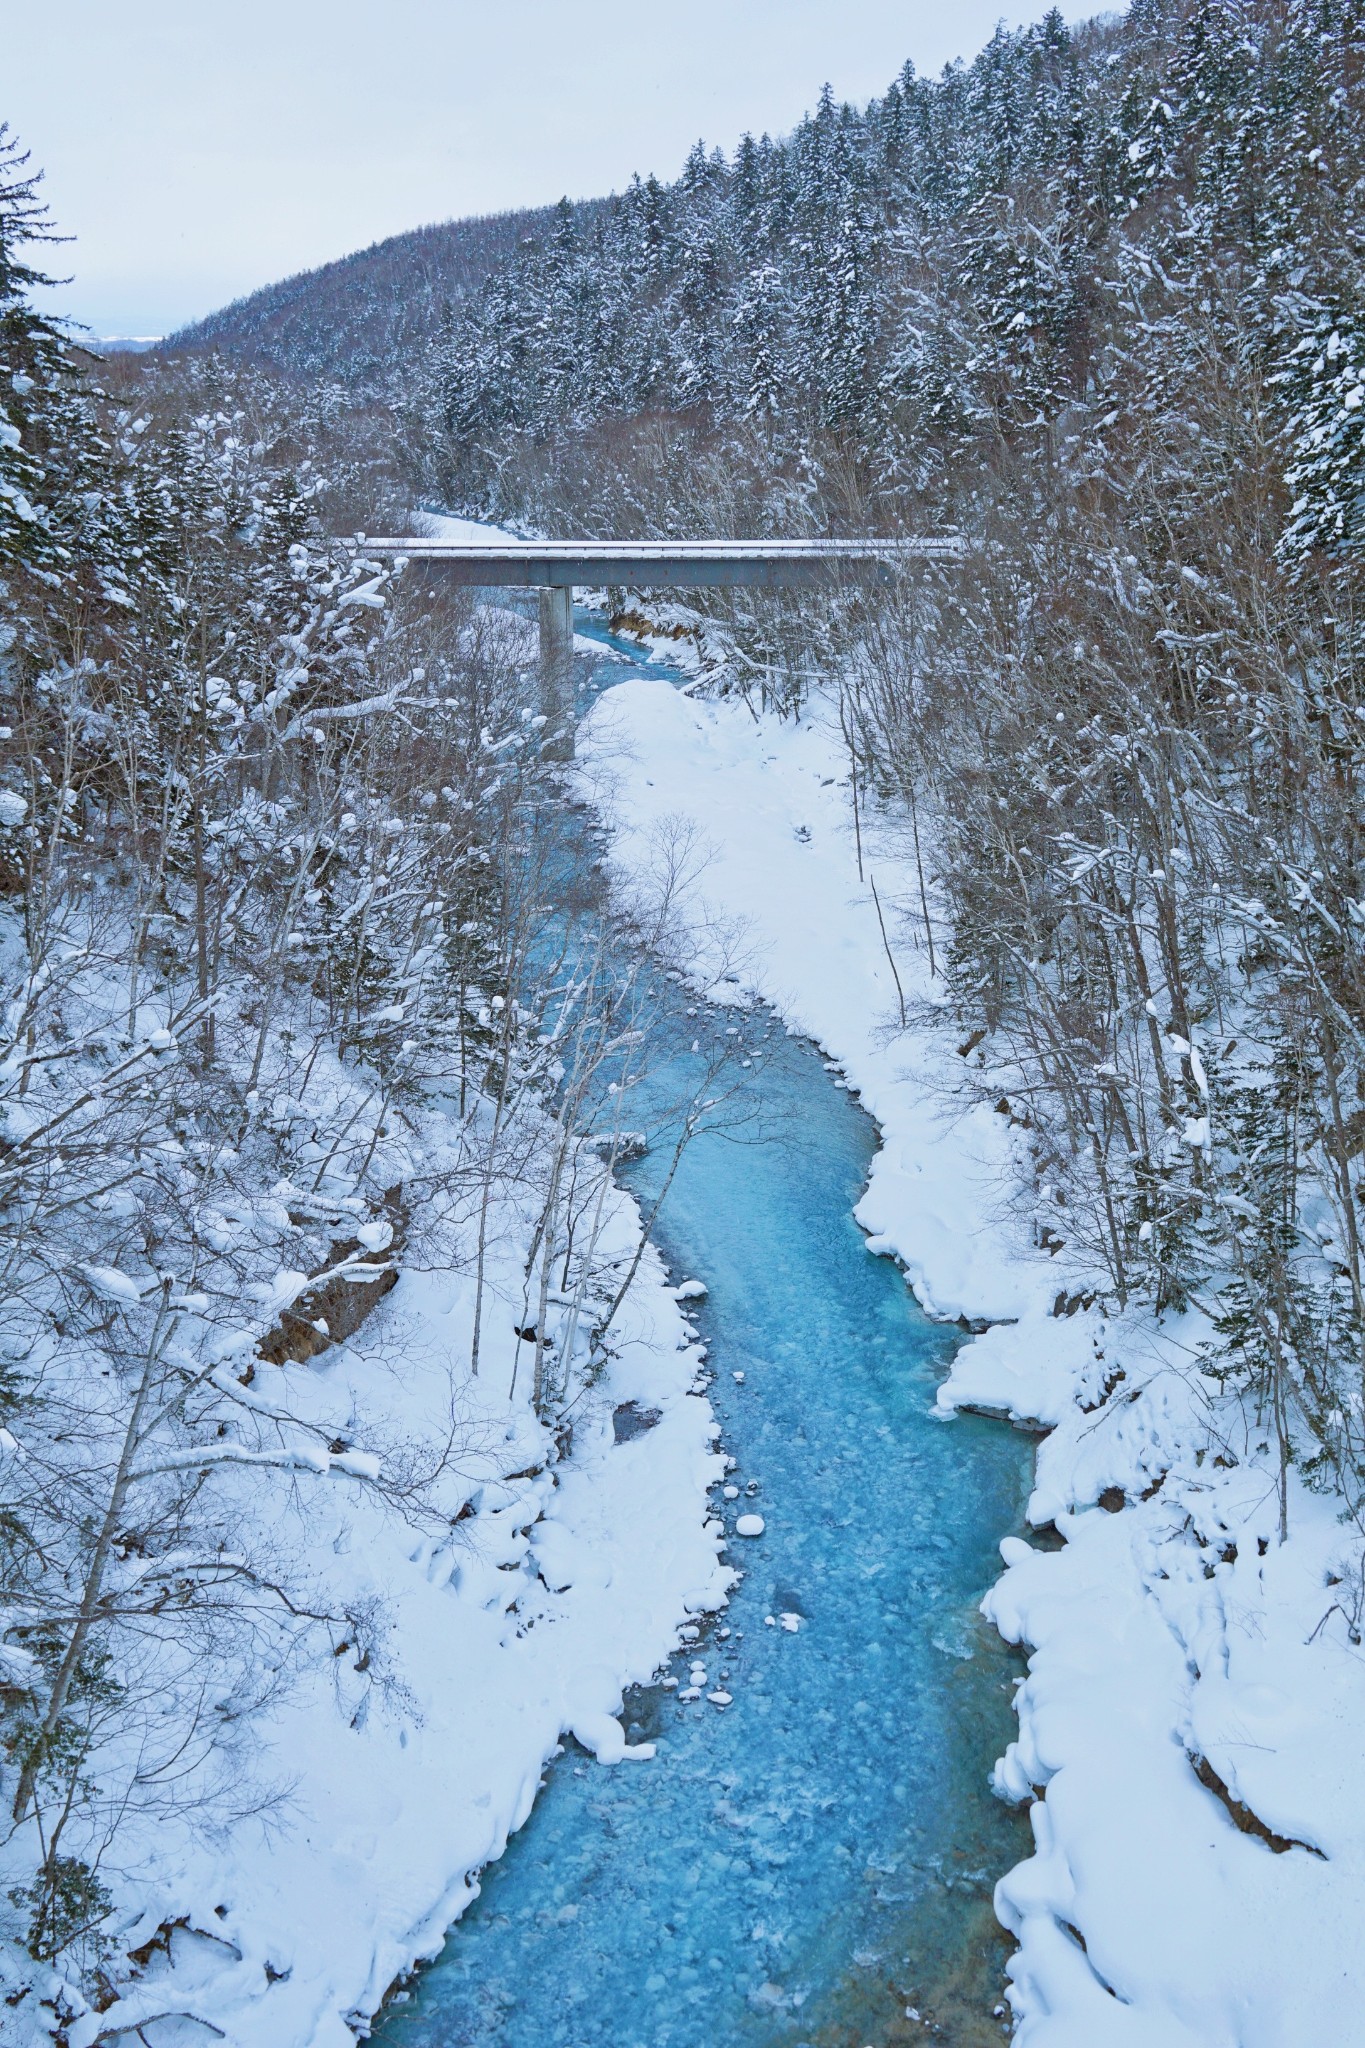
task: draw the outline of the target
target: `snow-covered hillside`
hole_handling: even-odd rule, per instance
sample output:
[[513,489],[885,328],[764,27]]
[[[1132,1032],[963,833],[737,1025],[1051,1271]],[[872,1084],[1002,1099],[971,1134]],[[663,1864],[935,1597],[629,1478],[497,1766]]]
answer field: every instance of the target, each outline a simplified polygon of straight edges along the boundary
[[[321,429],[268,382],[219,370],[158,373],[150,409],[133,414],[83,384],[59,335],[22,308],[6,328],[14,422],[0,422],[0,750],[0,1695],[8,1827],[0,1856],[0,2038],[18,2043],[225,2039],[252,2048],[349,2041],[398,1974],[435,1946],[532,1802],[544,1763],[568,1730],[607,1764],[632,1761],[617,1709],[729,1584],[706,1494],[722,1472],[697,1345],[613,1170],[627,1144],[619,1113],[654,1043],[645,939],[668,928],[659,894],[612,905],[580,883],[589,863],[538,747],[532,638],[522,622],[465,600],[439,605],[331,536],[318,507],[346,489],[355,443],[323,474]],[[31,202],[0,147],[0,257]]]
[[[284,1493],[275,1473],[237,1478],[233,1503],[256,1541],[335,1623],[300,1649],[289,1688],[251,1714],[234,1747],[234,1783],[199,1801],[194,1778],[179,1777],[176,1801],[119,1833],[105,1975],[112,1997],[92,2003],[69,1979],[10,1952],[0,1962],[11,1998],[0,2039],[46,2044],[58,2019],[72,2048],[127,2035],[156,2015],[178,2015],[202,2025],[151,2031],[156,2041],[221,2038],[245,2048],[346,2048],[396,1977],[434,1950],[478,1888],[477,1873],[527,1818],[546,1762],[569,1730],[606,1765],[650,1755],[628,1747],[617,1716],[623,1686],[649,1679],[689,1616],[721,1603],[729,1579],[708,1520],[708,1489],[723,1473],[708,1402],[696,1383],[700,1356],[655,1253],[647,1252],[599,1378],[575,1406],[571,1444],[534,1415],[527,1344],[519,1340],[529,1217],[508,1214],[487,1285],[491,1305],[478,1380],[468,1373],[474,1300],[470,1238],[449,1215],[422,1223],[396,1286],[351,1341],[310,1362],[260,1370],[234,1400],[290,1416],[289,1439],[312,1445],[305,1425],[349,1432],[411,1486],[436,1451],[448,1466],[412,1513],[365,1480],[366,1453],[328,1463],[314,1451]],[[612,1194],[600,1247],[606,1270],[632,1257],[640,1225],[632,1199]],[[404,1164],[428,1172],[459,1134],[432,1113]],[[628,1402],[656,1423],[618,1443],[612,1414]],[[25,1871],[24,1831],[9,1842],[11,1882]],[[245,1317],[237,1369],[255,1348]]]

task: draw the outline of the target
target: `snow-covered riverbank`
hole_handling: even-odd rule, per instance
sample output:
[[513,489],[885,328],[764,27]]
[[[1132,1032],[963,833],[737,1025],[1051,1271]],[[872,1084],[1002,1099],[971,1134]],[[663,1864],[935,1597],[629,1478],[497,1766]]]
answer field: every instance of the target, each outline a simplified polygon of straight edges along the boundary
[[[441,1496],[452,1519],[444,1532],[425,1537],[359,1480],[302,1479],[306,1557],[294,1557],[321,1607],[368,1617],[380,1654],[357,1661],[355,1644],[323,1649],[249,1728],[245,1806],[272,1789],[283,1794],[260,1818],[218,1819],[192,1802],[120,1839],[108,1981],[116,1996],[99,2010],[13,1949],[4,1955],[0,2039],[28,2044],[59,2037],[72,2048],[143,2038],[161,2044],[222,2040],[246,2048],[347,2048],[397,1975],[435,1951],[477,1889],[477,1874],[528,1816],[546,1763],[567,1730],[608,1765],[653,1753],[629,1749],[617,1715],[624,1687],[647,1679],[675,1647],[687,1614],[720,1604],[729,1582],[706,1493],[722,1472],[709,1403],[695,1383],[702,1354],[658,1257],[649,1250],[614,1329],[610,1364],[574,1409],[571,1452],[563,1456],[529,1407],[529,1350],[516,1335],[524,1284],[523,1244],[511,1215],[503,1217],[486,1287],[481,1376],[468,1376],[474,1291],[469,1248],[454,1226],[426,1220],[396,1288],[345,1347],[257,1378],[271,1398],[308,1413],[359,1415],[393,1458],[447,1435],[454,1451]],[[620,1190],[609,1203],[600,1255],[627,1262],[639,1237],[636,1203]],[[435,1114],[421,1136],[428,1170],[455,1134]],[[627,1402],[653,1426],[617,1432],[612,1412]],[[278,1519],[278,1489],[261,1483],[255,1513]]]
[[[1292,1486],[1288,1543],[1277,1543],[1276,1477],[1265,1440],[1195,1369],[1196,1323],[1106,1317],[1076,1299],[1084,1277],[1036,1246],[1028,1159],[1018,1128],[985,1100],[948,1019],[900,1028],[900,998],[872,890],[859,882],[845,755],[827,725],[756,719],[744,704],[698,702],[659,682],[632,680],[598,702],[583,747],[585,781],[614,827],[612,858],[625,873],[658,863],[660,844],[688,834],[705,859],[689,901],[702,970],[713,932],[747,926],[747,981],[798,1031],[821,1041],[880,1125],[884,1142],[858,1213],[874,1249],[895,1254],[932,1312],[995,1325],[962,1350],[938,1405],[982,1407],[1045,1427],[1030,1518],[1066,1539],[1055,1552],[1010,1539],[986,1609],[1005,1634],[1033,1651],[1018,1702],[1020,1734],[996,1772],[1001,1794],[1032,1803],[1036,1854],[1001,1880],[996,1908],[1019,1940],[1011,1993],[1026,2048],[1295,2048],[1355,2038],[1365,1976],[1358,1936],[1365,1910],[1365,1664],[1331,1588],[1350,1568],[1350,1545],[1329,1501]],[[914,943],[918,882],[892,820],[863,821],[864,855],[911,1012],[934,998],[925,952]]]

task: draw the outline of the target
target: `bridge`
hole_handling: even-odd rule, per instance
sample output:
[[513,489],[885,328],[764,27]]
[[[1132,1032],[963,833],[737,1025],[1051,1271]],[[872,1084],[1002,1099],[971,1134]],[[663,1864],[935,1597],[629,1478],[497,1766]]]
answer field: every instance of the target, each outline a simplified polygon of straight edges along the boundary
[[556,752],[572,755],[572,612],[574,587],[726,588],[809,588],[843,581],[874,582],[891,580],[911,561],[958,558],[962,548],[956,535],[893,539],[829,539],[537,540],[362,537],[364,553],[419,562],[455,585],[483,588],[512,587],[539,589],[541,707],[552,735],[561,735]]

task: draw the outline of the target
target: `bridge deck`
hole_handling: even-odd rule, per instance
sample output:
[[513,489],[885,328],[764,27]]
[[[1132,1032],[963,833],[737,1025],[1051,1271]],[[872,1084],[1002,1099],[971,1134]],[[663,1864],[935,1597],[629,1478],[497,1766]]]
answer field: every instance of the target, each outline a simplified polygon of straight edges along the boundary
[[366,538],[365,552],[439,565],[453,583],[479,587],[512,586],[549,588],[598,587],[606,585],[662,587],[798,587],[841,580],[876,581],[893,574],[898,565],[914,560],[956,558],[961,545],[954,535],[904,539],[666,540],[558,540],[471,542],[420,538]]

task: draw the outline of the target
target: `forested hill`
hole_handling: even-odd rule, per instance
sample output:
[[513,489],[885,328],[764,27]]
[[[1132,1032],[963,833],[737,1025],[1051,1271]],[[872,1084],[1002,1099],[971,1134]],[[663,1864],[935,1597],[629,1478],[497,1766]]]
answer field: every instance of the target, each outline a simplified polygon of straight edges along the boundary
[[[1365,355],[1360,336],[1363,15],[1359,0],[1136,0],[1125,16],[1070,31],[1055,10],[1025,32],[999,31],[977,58],[930,81],[907,69],[863,110],[824,97],[787,140],[745,138],[731,158],[697,148],[674,186],[644,180],[592,212],[561,204],[548,231],[497,267],[444,334],[426,391],[426,445],[445,440],[445,488],[466,495],[521,488],[507,453],[612,419],[690,412],[750,426],[771,452],[808,456],[814,436],[873,457],[878,489],[962,478],[962,449],[1028,437],[1098,399],[1164,283],[1175,297],[1211,265],[1279,375],[1315,463],[1353,460],[1365,415],[1350,403]],[[1323,504],[1303,515],[1315,536],[1354,518],[1322,473]]]
[[[1055,10],[1023,32],[999,31],[973,61],[922,79],[910,67],[863,109],[823,96],[787,139],[745,137],[731,156],[697,145],[676,183],[637,177],[622,195],[420,230],[261,292],[176,337],[405,400],[422,488],[506,514],[669,520],[697,516],[673,456],[634,459],[625,501],[611,504],[600,437],[609,423],[672,423],[740,429],[763,469],[792,475],[815,454],[825,488],[760,489],[762,518],[837,520],[844,509],[818,449],[855,463],[859,519],[870,487],[887,519],[899,500],[960,496],[985,448],[1025,449],[1058,424],[1103,416],[1116,367],[1165,291],[1167,309],[1211,265],[1275,379],[1275,401],[1292,420],[1300,538],[1344,534],[1358,516],[1348,478],[1365,443],[1365,411],[1352,400],[1365,362],[1360,293],[1365,154],[1360,95],[1365,39],[1360,0],[1135,0],[1125,15],[1070,30]],[[638,473],[666,468],[675,480],[671,501],[646,489]],[[735,517],[759,511],[746,484]],[[606,494],[592,506],[588,472]]]
[[500,213],[421,227],[262,289],[190,325],[172,337],[172,346],[194,352],[212,348],[264,362],[305,379],[332,378],[362,391],[391,382],[403,364],[427,349],[449,311],[512,255],[523,240],[544,232],[554,210],[545,208]]

